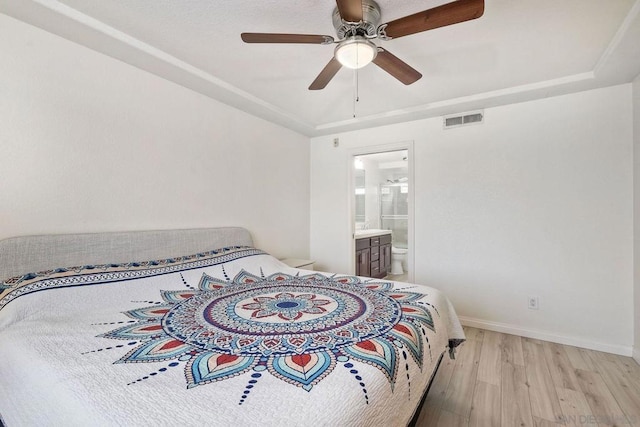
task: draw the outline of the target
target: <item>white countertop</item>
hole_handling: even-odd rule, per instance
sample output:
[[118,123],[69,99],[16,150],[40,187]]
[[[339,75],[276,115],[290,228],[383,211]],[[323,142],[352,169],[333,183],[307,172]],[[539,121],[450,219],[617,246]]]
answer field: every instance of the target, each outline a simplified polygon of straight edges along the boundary
[[364,238],[382,235],[391,234],[391,230],[375,229],[366,229],[364,230],[356,230],[354,234],[354,239]]

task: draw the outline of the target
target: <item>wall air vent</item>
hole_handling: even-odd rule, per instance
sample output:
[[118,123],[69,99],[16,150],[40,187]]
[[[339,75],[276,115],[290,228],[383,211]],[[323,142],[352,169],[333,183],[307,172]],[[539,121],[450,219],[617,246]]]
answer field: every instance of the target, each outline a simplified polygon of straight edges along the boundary
[[453,115],[443,117],[443,125],[444,129],[447,129],[469,125],[483,123],[484,117],[484,110],[471,112]]

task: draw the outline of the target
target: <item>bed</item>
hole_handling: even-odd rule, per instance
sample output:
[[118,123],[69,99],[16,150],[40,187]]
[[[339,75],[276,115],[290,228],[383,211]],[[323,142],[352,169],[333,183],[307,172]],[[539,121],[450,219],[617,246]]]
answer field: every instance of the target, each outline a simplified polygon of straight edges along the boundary
[[17,237],[0,241],[0,419],[6,426],[87,425],[224,425],[405,426],[413,422],[441,358],[452,357],[456,346],[465,338],[451,303],[441,292],[427,286],[294,269],[255,247],[247,229],[230,227],[206,229]]

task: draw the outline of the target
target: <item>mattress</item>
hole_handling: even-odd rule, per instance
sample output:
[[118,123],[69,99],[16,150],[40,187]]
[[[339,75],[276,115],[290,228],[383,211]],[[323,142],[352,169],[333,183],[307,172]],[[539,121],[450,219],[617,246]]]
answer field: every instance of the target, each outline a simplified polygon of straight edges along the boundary
[[422,285],[293,269],[261,250],[246,246],[232,246],[201,253],[159,260],[64,267],[17,276],[0,283],[0,416],[6,426],[85,425],[160,425],[405,426],[413,419],[441,356],[449,354],[465,337],[450,301],[438,290]]

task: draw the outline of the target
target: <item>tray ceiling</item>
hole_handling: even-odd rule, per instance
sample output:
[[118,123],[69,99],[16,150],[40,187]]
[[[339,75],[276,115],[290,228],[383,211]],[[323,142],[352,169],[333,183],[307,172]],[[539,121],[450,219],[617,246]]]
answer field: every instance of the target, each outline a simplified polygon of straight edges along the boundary
[[[372,64],[357,72],[359,102],[354,102],[356,77],[354,71],[343,68],[324,90],[310,92],[307,88],[333,55],[333,46],[311,45],[247,44],[240,40],[240,32],[279,32],[335,35],[330,17],[336,3],[330,0],[277,1],[207,0],[5,0],[0,3],[0,11],[185,86],[228,104],[310,136],[333,133],[390,123],[448,114],[628,82],[640,73],[640,11],[640,0],[486,0],[484,16],[479,19],[394,40],[376,42],[422,73],[424,77],[412,85],[405,86]],[[384,22],[446,3],[440,0],[406,1],[378,0]]]

